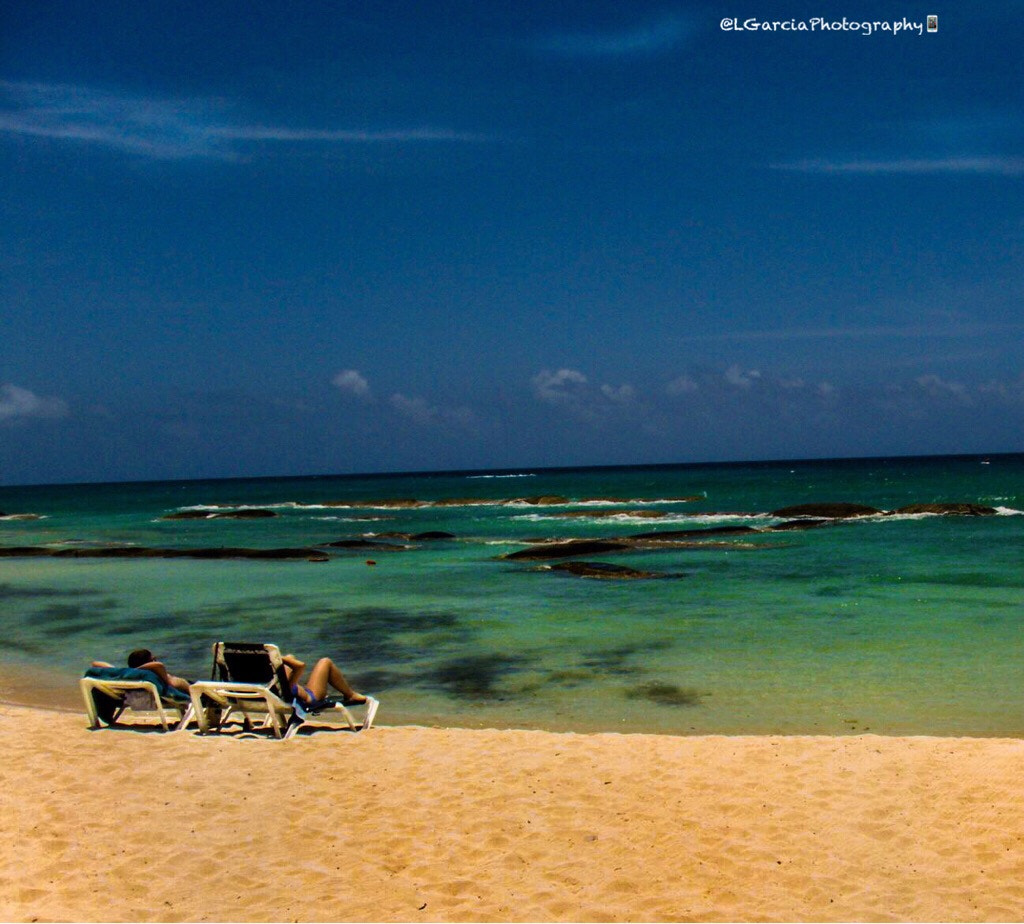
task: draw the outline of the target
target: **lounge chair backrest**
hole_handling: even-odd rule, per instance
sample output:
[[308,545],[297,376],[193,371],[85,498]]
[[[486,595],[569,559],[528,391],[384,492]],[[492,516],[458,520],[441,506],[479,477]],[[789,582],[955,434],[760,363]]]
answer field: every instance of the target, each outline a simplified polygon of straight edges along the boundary
[[220,675],[220,680],[242,683],[252,683],[264,685],[272,690],[284,701],[290,703],[293,699],[293,695],[279,650],[276,645],[232,642],[218,642],[213,646],[214,656],[214,671]]

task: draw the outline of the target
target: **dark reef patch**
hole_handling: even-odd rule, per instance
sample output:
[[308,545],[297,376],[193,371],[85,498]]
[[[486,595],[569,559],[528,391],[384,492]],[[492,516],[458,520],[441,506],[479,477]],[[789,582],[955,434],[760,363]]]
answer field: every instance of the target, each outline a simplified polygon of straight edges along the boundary
[[630,550],[631,546],[626,542],[607,540],[572,540],[565,542],[554,542],[531,546],[527,548],[501,556],[504,560],[541,560],[565,558],[593,554],[603,554]]
[[628,697],[641,697],[659,705],[692,707],[700,705],[705,694],[690,688],[682,688],[676,685],[660,681],[650,681],[628,688],[625,692]]
[[600,562],[571,561],[542,566],[536,570],[552,571],[588,579],[607,580],[632,580],[661,579],[673,577],[679,577],[683,575],[638,570],[615,564]]
[[584,654],[581,660],[581,665],[598,673],[624,675],[642,673],[644,668],[628,663],[630,659],[648,652],[667,649],[671,646],[671,642],[659,640],[644,643],[618,646],[613,648],[593,650]]
[[116,601],[108,599],[89,604],[62,603],[46,606],[32,614],[30,619],[36,631],[50,638],[64,638],[84,630],[90,630],[103,626],[112,611],[116,609]]
[[0,600],[32,599],[43,598],[75,598],[101,595],[103,591],[85,588],[67,590],[39,587],[18,588],[10,584],[0,584]]
[[384,663],[406,663],[422,658],[426,652],[442,647],[464,643],[471,637],[471,630],[460,624],[458,617],[449,612],[439,611],[412,612],[388,607],[365,607],[352,610],[326,610],[322,608],[308,608],[297,620],[311,631],[311,642],[323,650],[318,653],[339,657],[344,653],[344,663],[364,663],[378,665]]
[[724,526],[693,529],[641,533],[630,536],[630,540],[659,540],[664,541],[684,539],[688,540],[699,539],[706,536],[718,536],[744,535],[759,532],[754,527],[740,525],[738,526]]
[[995,516],[998,511],[993,507],[971,503],[917,503],[901,507],[891,512],[895,514],[924,514],[974,516]]
[[493,653],[482,655],[467,655],[444,662],[428,673],[428,681],[456,697],[475,700],[500,698],[503,694],[495,686],[507,676],[523,669],[524,657],[517,655],[504,655]]
[[409,550],[410,546],[364,539],[344,539],[322,544],[326,547],[345,550],[359,551],[392,552],[405,551]]
[[311,548],[286,548],[264,549],[220,547],[213,548],[173,549],[136,546],[104,546],[85,548],[55,548],[43,546],[11,547],[0,547],[0,558],[23,557],[90,558],[120,558],[143,559],[147,558],[217,560],[222,559],[279,560],[307,560],[323,555],[319,550]]
[[830,521],[822,519],[798,519],[794,520],[789,520],[767,527],[767,531],[795,531],[808,530],[821,527],[827,525]]

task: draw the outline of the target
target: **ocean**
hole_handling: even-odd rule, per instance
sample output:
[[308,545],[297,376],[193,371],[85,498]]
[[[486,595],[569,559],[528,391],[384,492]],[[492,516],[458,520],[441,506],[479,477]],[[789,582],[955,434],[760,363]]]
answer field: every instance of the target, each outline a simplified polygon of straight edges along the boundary
[[[333,657],[356,687],[381,699],[380,723],[690,734],[854,734],[1010,736],[1024,735],[1024,454],[387,475],[302,477],[0,488],[0,550],[27,546],[33,554],[0,558],[0,659],[4,667],[65,678],[70,689],[93,658],[122,663],[129,649],[149,646],[176,672],[197,680],[210,677],[210,645],[217,640],[272,642],[310,662],[323,654]],[[825,501],[864,505],[880,512],[812,524],[784,507]],[[941,502],[983,505],[992,516],[893,512],[909,505]],[[534,545],[550,556],[554,540],[603,540],[564,558],[505,559]],[[292,558],[220,558],[198,549],[299,549]],[[211,557],[123,557],[142,547]],[[596,565],[593,578],[560,567],[581,560]],[[96,558],[48,554],[76,549]],[[236,519],[238,509],[265,512]]]

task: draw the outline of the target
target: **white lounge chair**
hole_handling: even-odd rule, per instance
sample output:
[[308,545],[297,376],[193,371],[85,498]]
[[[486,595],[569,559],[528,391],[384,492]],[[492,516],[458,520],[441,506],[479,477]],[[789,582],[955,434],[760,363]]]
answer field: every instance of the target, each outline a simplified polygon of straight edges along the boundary
[[[184,729],[193,717],[193,703],[188,699],[179,699],[172,695],[160,695],[160,679],[153,672],[132,668],[103,668],[89,670],[92,675],[82,678],[79,683],[91,729],[99,728],[102,708],[103,718],[109,724],[117,723],[128,709],[135,716],[158,719],[164,731]],[[103,697],[110,702],[97,701],[97,696]]]
[[[192,683],[191,688],[192,701],[201,734],[220,730],[232,715],[240,715],[247,729],[256,718],[261,728],[270,728],[276,738],[288,739],[304,724],[311,721],[346,725],[354,732],[358,727],[348,705],[339,698],[327,698],[319,708],[309,711],[293,694],[279,649],[275,645],[265,644],[218,642],[213,647],[215,680]],[[365,731],[371,727],[379,704],[376,699],[368,696],[365,708],[361,729]]]

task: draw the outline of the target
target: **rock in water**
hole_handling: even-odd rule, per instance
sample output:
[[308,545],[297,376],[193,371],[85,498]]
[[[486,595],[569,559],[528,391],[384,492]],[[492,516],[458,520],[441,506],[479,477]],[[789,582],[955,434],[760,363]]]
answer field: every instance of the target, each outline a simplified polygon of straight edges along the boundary
[[802,517],[822,519],[841,519],[879,515],[884,512],[874,507],[859,504],[836,502],[838,503],[809,503],[786,507],[772,512],[772,516],[784,519]]
[[501,556],[508,560],[541,560],[565,558],[592,554],[624,551],[632,548],[628,543],[609,540],[573,540],[565,542],[544,543]]
[[892,513],[899,514],[930,514],[976,516],[988,516],[997,515],[997,509],[984,505],[969,503],[918,503],[899,508]]
[[766,527],[766,531],[796,531],[813,529],[827,525],[829,521],[820,519],[796,519],[786,521],[772,526]]
[[638,570],[619,565],[601,562],[589,562],[574,561],[570,562],[561,562],[551,565],[543,566],[544,570],[558,571],[585,578],[591,578],[607,580],[624,580],[655,579],[669,577],[666,573],[653,572]]
[[349,539],[325,543],[325,546],[333,548],[356,550],[391,551],[405,551],[409,549],[408,546],[362,539]]

